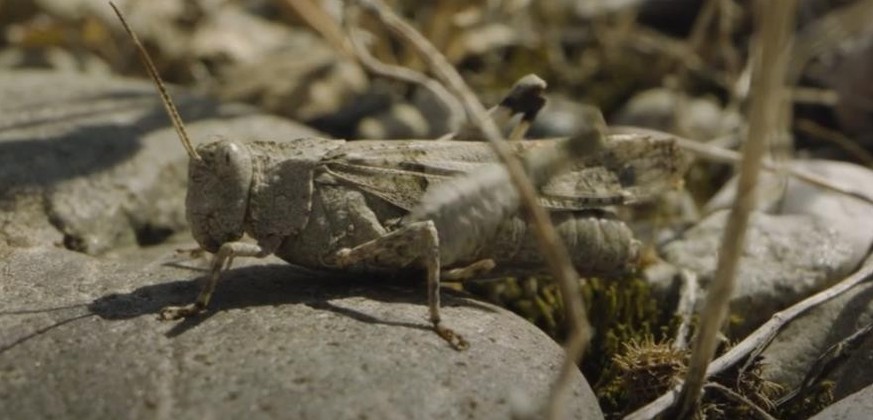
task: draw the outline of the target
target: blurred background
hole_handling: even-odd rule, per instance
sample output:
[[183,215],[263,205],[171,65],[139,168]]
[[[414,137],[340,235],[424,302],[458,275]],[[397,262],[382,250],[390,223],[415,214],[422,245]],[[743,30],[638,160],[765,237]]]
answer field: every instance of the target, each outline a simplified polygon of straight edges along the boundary
[[[743,111],[748,99],[748,53],[752,35],[752,9],[747,1],[719,0],[574,0],[394,1],[387,3],[422,31],[457,67],[487,105],[495,103],[517,78],[532,72],[547,80],[550,101],[529,136],[548,136],[572,134],[580,106],[600,107],[611,124],[646,126],[703,141],[724,138],[744,127]],[[343,26],[343,2],[336,0],[117,0],[118,5],[148,47],[164,78],[172,83],[188,86],[222,99],[247,102],[273,113],[305,122],[330,135],[345,138],[431,138],[455,128],[448,112],[425,88],[373,75],[358,63]],[[871,164],[873,88],[867,77],[873,73],[873,12],[869,2],[841,0],[801,0],[791,72],[795,115],[790,125],[798,152]],[[0,69],[43,68],[93,74],[120,74],[143,78],[144,72],[130,43],[105,0],[0,0]],[[423,71],[424,65],[414,52],[366,16],[355,16],[361,38],[378,60]]]

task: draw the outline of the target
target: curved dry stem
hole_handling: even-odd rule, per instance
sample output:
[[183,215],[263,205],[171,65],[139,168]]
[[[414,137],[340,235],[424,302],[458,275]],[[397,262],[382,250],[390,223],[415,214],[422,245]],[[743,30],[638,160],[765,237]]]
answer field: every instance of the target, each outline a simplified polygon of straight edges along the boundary
[[291,9],[311,28],[319,34],[336,50],[348,56],[354,56],[351,45],[336,22],[320,5],[313,2],[313,0],[281,0],[279,3]]
[[756,414],[758,418],[765,420],[777,420],[767,412],[767,411],[744,396],[727,387],[715,382],[712,382],[705,385],[706,388],[713,388],[723,393],[726,397],[735,401],[740,404],[746,405],[748,407]]
[[360,30],[353,25],[352,19],[347,15],[344,22],[350,43],[355,56],[365,68],[376,75],[420,86],[430,92],[437,101],[441,103],[449,115],[449,126],[456,129],[464,119],[463,107],[453,95],[439,82],[423,74],[412,69],[382,62],[372,55],[356,34]]

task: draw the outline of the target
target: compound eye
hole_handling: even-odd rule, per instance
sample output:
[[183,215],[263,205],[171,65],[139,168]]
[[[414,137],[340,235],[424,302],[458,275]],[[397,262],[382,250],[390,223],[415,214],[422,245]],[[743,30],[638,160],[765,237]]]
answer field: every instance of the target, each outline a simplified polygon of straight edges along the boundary
[[252,167],[251,157],[246,146],[232,143],[226,143],[218,150],[217,159],[218,171],[223,174],[224,179],[250,179],[251,175]]
[[232,171],[243,164],[243,160],[246,158],[244,149],[236,144],[230,143],[221,148],[219,158],[221,163],[220,165],[226,170]]

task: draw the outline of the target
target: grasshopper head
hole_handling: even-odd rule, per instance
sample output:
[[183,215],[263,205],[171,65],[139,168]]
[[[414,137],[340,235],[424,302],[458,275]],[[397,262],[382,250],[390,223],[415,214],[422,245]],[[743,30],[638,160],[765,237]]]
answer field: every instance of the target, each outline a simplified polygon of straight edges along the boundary
[[200,159],[191,159],[189,165],[189,182],[186,203],[188,221],[191,227],[193,236],[204,250],[215,253],[223,243],[235,241],[242,237],[253,173],[253,166],[250,151],[245,145],[228,141],[220,141],[196,147]]

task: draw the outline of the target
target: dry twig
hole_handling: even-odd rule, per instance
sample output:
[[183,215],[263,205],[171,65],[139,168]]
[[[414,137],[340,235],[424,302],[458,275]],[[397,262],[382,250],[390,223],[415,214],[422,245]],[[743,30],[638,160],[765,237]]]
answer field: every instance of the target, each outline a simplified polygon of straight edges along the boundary
[[679,273],[682,283],[680,290],[680,299],[677,305],[676,314],[680,320],[680,325],[678,326],[673,344],[673,348],[679,350],[686,350],[688,346],[688,338],[694,310],[694,304],[697,300],[697,296],[700,290],[697,274],[689,270],[683,269]]
[[715,389],[723,393],[727,397],[741,404],[743,404],[752,409],[752,410],[760,419],[767,420],[777,420],[765,410],[744,396],[729,388],[715,382],[711,382],[704,387]]

